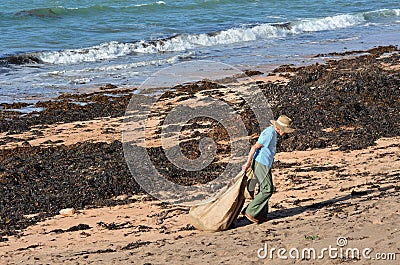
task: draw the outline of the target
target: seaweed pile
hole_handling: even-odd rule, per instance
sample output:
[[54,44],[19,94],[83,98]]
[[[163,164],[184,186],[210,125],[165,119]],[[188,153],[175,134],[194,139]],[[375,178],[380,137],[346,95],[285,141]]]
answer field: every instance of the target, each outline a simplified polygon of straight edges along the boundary
[[[381,56],[387,52],[392,52],[397,49],[392,46],[372,49],[372,53],[350,59],[332,60],[323,65],[317,64],[299,68],[291,68],[296,74],[287,85],[269,84],[260,85],[268,99],[271,99],[271,109],[275,115],[285,114],[291,117],[297,130],[293,135],[286,135],[277,148],[281,151],[304,150],[311,148],[320,148],[336,146],[341,150],[361,149],[374,144],[376,140],[382,137],[391,137],[400,135],[400,71],[390,67],[398,64],[400,60],[400,53],[395,53],[385,56]],[[289,67],[285,66],[282,71],[287,72]]]
[[[8,111],[0,111],[0,132],[8,132],[8,134],[14,134],[24,132],[28,130],[35,125],[41,125],[45,126],[59,122],[87,121],[99,117],[120,117],[124,115],[127,106],[132,96],[132,90],[110,90],[107,91],[83,94],[63,94],[54,100],[40,101],[31,106],[30,104],[22,102],[14,103],[4,103],[0,104],[0,108]],[[19,109],[29,106],[39,109],[44,109],[41,111],[34,111],[22,116]]]
[[[57,215],[60,209],[72,207],[76,209],[82,209],[86,207],[105,206],[130,202],[129,196],[141,191],[129,172],[123,155],[121,142],[115,141],[109,144],[105,143],[92,143],[88,142],[76,144],[71,146],[44,147],[23,147],[12,150],[1,150],[0,155],[0,235],[10,234],[42,219],[47,216]],[[115,200],[111,198],[125,193],[129,198],[123,201]],[[23,216],[32,214],[35,216],[28,218]]]
[[[179,137],[179,144],[180,150],[184,156],[190,159],[197,159],[202,155],[205,157],[214,157],[213,161],[201,171],[192,171],[183,169],[176,166],[167,158],[165,151],[161,146],[147,148],[147,152],[153,164],[164,177],[173,182],[182,185],[190,185],[207,183],[213,180],[221,174],[226,168],[227,163],[220,161],[231,156],[230,136],[228,130],[218,121],[212,118],[203,116],[198,116],[189,120],[176,135]],[[202,100],[198,97],[205,96],[208,98],[214,98],[225,103],[235,110],[246,128],[248,135],[260,133],[259,127],[254,114],[249,105],[242,99],[237,102],[233,102],[224,98],[224,94],[228,93],[240,98],[234,91],[222,85],[205,80],[192,84],[175,86],[173,91],[168,91],[161,96],[149,116],[154,116],[158,118],[158,124],[156,133],[153,139],[160,139],[162,136],[161,128],[165,125],[163,123],[167,114],[181,102],[190,99]],[[203,150],[204,155],[199,148],[200,140],[206,138],[211,138],[216,145],[216,157],[212,154],[207,154],[207,150]],[[190,106],[185,106],[183,112],[195,111]],[[158,109],[157,104],[164,106]],[[229,117],[226,117],[225,122],[228,122]],[[243,144],[243,151],[246,145]],[[178,153],[175,158],[179,156]]]

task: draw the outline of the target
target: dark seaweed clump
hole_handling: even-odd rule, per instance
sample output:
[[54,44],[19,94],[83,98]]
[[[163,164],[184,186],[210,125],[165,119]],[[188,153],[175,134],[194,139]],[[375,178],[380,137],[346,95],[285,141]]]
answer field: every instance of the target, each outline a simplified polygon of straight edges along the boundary
[[[59,210],[72,207],[76,209],[97,206],[109,206],[129,202],[129,200],[121,201],[110,199],[121,194],[131,195],[141,191],[128,169],[123,155],[121,142],[115,141],[109,144],[105,143],[80,143],[70,146],[46,147],[25,147],[12,150],[0,150],[0,236],[10,234],[42,219],[47,216],[57,215]],[[36,217],[28,219],[23,215],[38,213]]]
[[[11,134],[21,133],[27,131],[34,125],[44,125],[53,124],[59,122],[64,122],[85,121],[100,117],[120,117],[124,115],[127,106],[132,96],[131,90],[111,90],[113,91],[91,93],[87,94],[64,94],[53,100],[37,102],[31,107],[43,108],[43,111],[37,111],[24,115],[17,111],[0,111],[0,132],[7,132]],[[8,104],[4,103],[0,105],[5,109],[17,109],[28,106],[24,103],[18,103]]]
[[284,136],[279,146],[279,151],[305,150],[311,148],[322,148],[336,145],[342,150],[360,149],[374,144],[376,140],[382,137],[391,137],[400,135],[400,71],[387,69],[383,66],[397,65],[400,60],[400,53],[395,53],[386,57],[379,58],[384,52],[393,51],[393,46],[379,48],[374,48],[371,54],[350,59],[332,60],[323,65],[317,64],[299,68],[294,76],[287,85],[267,84],[261,85],[265,94],[270,101],[272,110],[275,115],[285,114],[291,117],[297,130],[291,135]]

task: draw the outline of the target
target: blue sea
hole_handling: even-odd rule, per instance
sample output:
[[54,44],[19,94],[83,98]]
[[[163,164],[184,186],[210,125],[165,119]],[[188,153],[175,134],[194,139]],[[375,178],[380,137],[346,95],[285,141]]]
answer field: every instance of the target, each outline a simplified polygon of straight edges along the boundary
[[46,0],[12,1],[0,0],[0,102],[21,101],[35,101],[56,96],[65,92],[83,92],[109,83],[124,87],[137,87],[148,77],[161,69],[184,61],[207,60],[228,64],[244,70],[277,66],[283,64],[298,64],[311,63],[316,60],[313,55],[323,53],[368,49],[381,45],[400,45],[400,2],[384,0],[377,1],[355,0],[263,0],[254,1],[236,0],[188,0],[184,1],[124,0]]

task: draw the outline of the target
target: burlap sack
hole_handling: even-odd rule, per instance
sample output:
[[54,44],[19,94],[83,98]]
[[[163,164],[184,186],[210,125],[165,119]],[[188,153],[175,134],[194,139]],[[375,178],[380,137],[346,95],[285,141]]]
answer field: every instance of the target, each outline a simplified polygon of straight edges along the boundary
[[223,193],[210,202],[192,207],[189,212],[190,222],[197,229],[205,231],[219,231],[226,230],[237,218],[241,210],[246,199],[253,198],[254,194],[248,190],[250,180],[254,179],[253,171],[250,168],[246,173],[240,172],[229,184]]

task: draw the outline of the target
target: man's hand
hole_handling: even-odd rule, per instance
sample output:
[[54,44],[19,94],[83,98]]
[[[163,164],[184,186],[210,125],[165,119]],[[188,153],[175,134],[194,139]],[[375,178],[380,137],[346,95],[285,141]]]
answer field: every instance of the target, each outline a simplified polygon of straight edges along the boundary
[[249,153],[247,160],[247,161],[242,167],[243,172],[247,172],[246,171],[251,165],[255,151],[263,146],[261,144],[257,142],[257,143],[252,146]]

